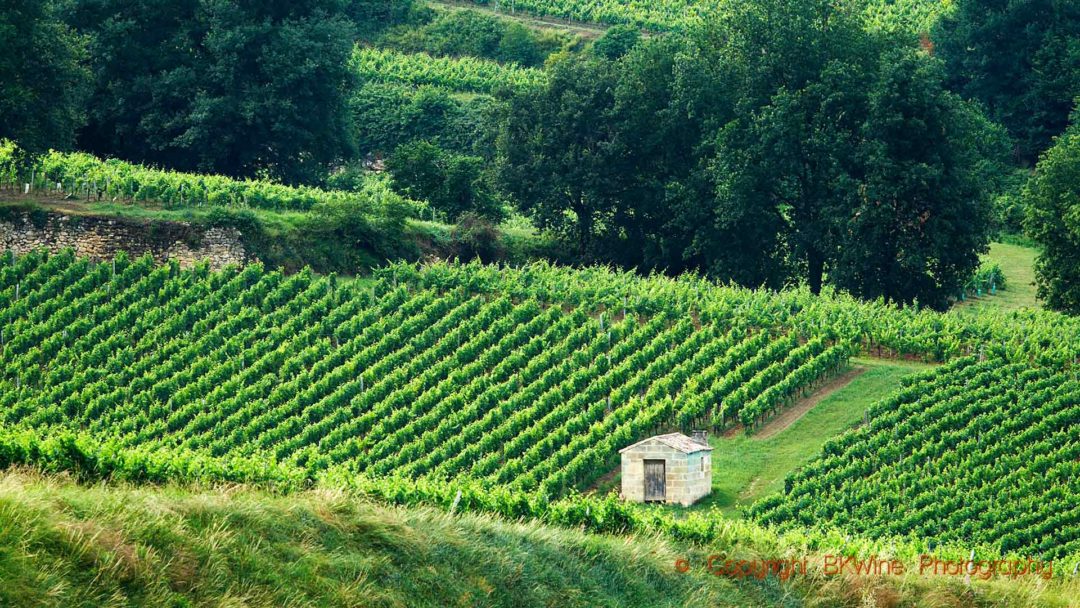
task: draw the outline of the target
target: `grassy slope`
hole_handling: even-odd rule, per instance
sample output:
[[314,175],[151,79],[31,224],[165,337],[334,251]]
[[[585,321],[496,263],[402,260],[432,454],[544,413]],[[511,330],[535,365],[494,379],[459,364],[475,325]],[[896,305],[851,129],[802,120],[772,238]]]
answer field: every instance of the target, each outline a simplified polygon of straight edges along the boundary
[[[59,479],[11,471],[0,474],[0,606],[482,606],[757,607],[842,606],[847,607],[1070,606],[1078,590],[1075,581],[976,581],[972,588],[954,577],[822,575],[823,555],[807,555],[810,573],[783,584],[776,579],[738,581],[706,574],[707,547],[689,547],[658,539],[597,536],[570,530],[418,508],[389,508],[326,489],[282,497],[249,488],[186,489],[179,487],[81,486]],[[738,559],[774,559],[785,554],[782,547],[765,554],[738,549],[731,556]],[[691,569],[685,575],[675,571],[675,560],[688,558]]]
[[697,508],[719,507],[726,515],[737,516],[738,510],[765,496],[782,490],[784,480],[791,471],[819,454],[824,443],[843,430],[860,422],[867,407],[896,388],[901,377],[927,366],[916,363],[867,359],[855,359],[854,363],[868,370],[847,385],[832,393],[788,428],[765,440],[739,433],[729,437],[716,437],[711,440],[713,447],[713,492]]
[[1005,275],[1008,288],[992,296],[985,295],[981,298],[971,297],[965,302],[958,305],[957,309],[962,311],[975,310],[983,307],[1010,310],[1039,307],[1036,295],[1034,267],[1035,259],[1038,254],[1036,249],[1018,244],[993,243],[989,253],[984,257],[986,261],[998,263]]
[[674,559],[687,554],[660,540],[586,536],[575,531],[508,523],[470,515],[455,516],[427,509],[390,509],[324,490],[281,498],[250,489],[186,490],[178,488],[84,487],[21,472],[0,475],[0,606],[205,605],[246,606],[739,606],[770,604],[769,600],[724,578],[674,572]]

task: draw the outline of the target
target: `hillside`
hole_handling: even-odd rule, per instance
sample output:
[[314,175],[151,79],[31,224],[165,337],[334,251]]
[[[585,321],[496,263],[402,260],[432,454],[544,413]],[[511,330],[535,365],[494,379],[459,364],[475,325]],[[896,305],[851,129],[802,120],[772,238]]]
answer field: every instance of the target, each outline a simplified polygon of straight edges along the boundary
[[449,515],[432,509],[392,509],[327,489],[283,497],[243,488],[204,489],[83,486],[21,473],[0,475],[0,604],[7,606],[200,605],[288,606],[633,606],[745,606],[767,602],[767,591],[700,573],[680,574],[671,565],[687,551],[663,540],[610,538],[557,529],[502,522],[485,516]]
[[754,508],[759,520],[787,526],[821,524],[837,525],[869,536],[903,535],[916,531],[920,537],[998,546],[1003,550],[1055,559],[1080,553],[1080,507],[1080,379],[1075,372],[960,359],[937,371],[904,382],[905,387],[867,412],[868,424],[825,444],[822,455],[786,481],[783,497],[767,499]]
[[254,266],[217,273],[154,266],[147,260],[95,265],[63,255],[8,258],[1,280],[6,297],[5,376],[1,382],[2,423],[19,428],[84,432],[112,439],[118,447],[188,450],[214,456],[263,456],[316,473],[337,467],[373,475],[463,477],[483,483],[557,496],[593,481],[604,463],[611,465],[618,449],[664,427],[757,423],[817,379],[842,365],[849,351],[822,335],[804,341],[773,328],[726,322],[699,323],[676,314],[599,313],[544,304],[535,299],[471,293],[462,288],[414,288],[393,278],[360,288],[304,273],[287,276]]
[[[573,496],[613,468],[619,448],[661,430],[702,428],[750,433],[842,367],[852,351],[950,361],[919,375],[864,414],[872,423],[825,445],[823,458],[788,479],[786,499],[768,498],[753,512],[765,522],[823,524],[885,540],[918,530],[921,538],[958,547],[977,542],[986,555],[1035,550],[1063,558],[1075,552],[1078,528],[1068,514],[1076,489],[1058,484],[1028,498],[1053,515],[1034,524],[1020,503],[1009,503],[1009,519],[985,530],[942,519],[932,498],[946,492],[962,500],[950,475],[922,476],[920,495],[879,494],[880,504],[849,512],[846,505],[866,502],[861,476],[876,470],[892,488],[924,470],[928,454],[942,471],[969,468],[970,497],[989,512],[1005,513],[1001,489],[1017,475],[1009,466],[980,467],[975,460],[1030,444],[1033,471],[1070,478],[1077,439],[1068,431],[1048,432],[1080,411],[1067,390],[1052,397],[1044,391],[1070,386],[1077,349],[1075,322],[1046,312],[944,315],[793,292],[777,294],[719,287],[696,279],[638,278],[601,269],[575,271],[535,265],[516,270],[477,265],[389,266],[371,282],[345,283],[305,272],[288,276],[253,265],[219,272],[154,265],[147,259],[95,264],[63,254],[0,259],[4,367],[0,388],[0,456],[5,464],[29,464],[90,479],[268,481],[295,489],[319,480],[334,487],[354,486],[390,502],[456,507],[610,531],[662,531],[706,541],[716,538],[710,514],[684,524],[653,519],[601,496],[586,502]],[[804,510],[799,495],[825,482],[833,490],[829,500]],[[1002,406],[1018,407],[1009,433],[1000,424]],[[924,468],[886,467],[894,452]],[[905,518],[880,522],[887,508],[907,510]],[[947,453],[939,446],[959,443],[980,450]]]
[[[730,547],[726,542],[701,546],[649,536],[616,537],[469,514],[452,514],[426,507],[388,507],[356,494],[323,488],[284,496],[249,487],[78,485],[62,477],[45,477],[22,470],[0,473],[0,604],[15,606],[334,606],[410,607],[479,606],[526,608],[534,606],[688,607],[813,606],[971,606],[1066,607],[1076,592],[1075,582],[1051,580],[975,581],[970,586],[949,577],[911,575],[892,577],[828,576],[821,571],[824,556],[816,551],[792,549],[807,558],[808,571],[785,581],[730,578],[709,573],[704,564],[715,551],[746,561],[774,558],[771,547]],[[685,574],[674,569],[680,558],[693,565]]]

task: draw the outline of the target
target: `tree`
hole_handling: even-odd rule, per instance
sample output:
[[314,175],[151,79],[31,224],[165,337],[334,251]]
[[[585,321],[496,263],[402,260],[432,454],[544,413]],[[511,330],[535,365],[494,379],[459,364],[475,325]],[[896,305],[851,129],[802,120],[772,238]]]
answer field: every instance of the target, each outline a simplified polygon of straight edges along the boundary
[[641,33],[637,28],[629,25],[617,25],[610,28],[599,38],[592,45],[593,52],[609,60],[619,59],[629,53],[631,49],[641,41]]
[[1015,157],[1021,162],[1030,164],[1050,145],[1051,139],[1065,129],[1074,100],[1080,95],[1080,4],[1072,0],[957,0],[955,8],[945,13],[933,32],[935,51],[948,64],[951,87],[965,97],[983,102],[990,110],[991,117],[1005,125],[1016,141]]
[[[794,2],[756,0],[733,12],[734,20],[726,25],[726,54],[737,67],[737,89],[743,92],[736,118],[721,128],[709,176],[716,189],[710,217],[698,222],[697,247],[713,256],[708,268],[746,284],[748,271],[756,284],[776,285],[788,281],[805,281],[816,294],[827,282],[861,297],[909,303],[916,300],[941,308],[975,269],[988,240],[990,176],[1001,171],[1002,134],[974,108],[946,90],[940,63],[894,36],[867,33],[860,12],[848,6],[817,0]],[[753,254],[749,257],[727,246],[735,242]]]
[[84,103],[89,92],[90,72],[85,66],[86,58],[85,40],[60,20],[57,5],[52,0],[8,0],[0,14],[0,86],[0,139],[15,139],[23,149],[33,153],[44,152],[51,148],[66,149],[74,144],[75,133],[85,120]]
[[805,280],[815,294],[821,290],[827,268],[837,247],[837,218],[851,208],[854,190],[855,152],[865,111],[865,90],[878,45],[865,31],[857,7],[818,0],[749,0],[738,3],[720,31],[711,35],[721,44],[722,57],[732,64],[735,89],[741,92],[737,115],[723,127],[715,141],[715,155],[708,174],[714,186],[712,218],[703,224],[697,247],[720,253],[709,264],[710,271],[722,273],[744,283],[777,287],[793,280]]
[[609,62],[593,59],[579,59],[563,56],[553,61],[549,68],[548,84],[540,90],[516,96],[512,101],[498,139],[500,163],[499,183],[513,198],[522,212],[531,217],[538,228],[552,231],[575,242],[579,256],[585,259],[596,256],[598,239],[607,228],[618,202],[610,188],[614,176],[609,170],[608,148],[612,137],[605,120],[613,102],[614,72]]
[[444,213],[454,222],[465,213],[497,221],[503,218],[502,209],[488,185],[484,170],[485,164],[482,158],[448,152],[427,141],[419,140],[398,147],[387,161],[387,168],[392,176],[395,187],[406,195],[419,200],[426,200],[436,209]]
[[1055,145],[1045,152],[1036,167],[1035,174],[1028,183],[1024,196],[1028,214],[1026,225],[1028,233],[1043,246],[1036,265],[1038,297],[1050,308],[1074,314],[1080,314],[1080,129],[1075,126],[1056,140]]
[[347,155],[350,149],[346,95],[351,76],[347,63],[353,43],[354,26],[345,13],[346,4],[339,0],[316,0],[237,3],[224,0],[79,0],[70,22],[93,39],[96,88],[91,98],[89,126],[80,134],[80,145],[100,155],[117,155],[134,161],[161,164],[181,170],[196,170],[236,176],[271,176],[289,182],[316,182],[329,164]]
[[951,295],[957,293],[979,266],[979,255],[987,250],[992,221],[989,195],[1001,165],[993,160],[1007,153],[1006,138],[978,109],[945,89],[943,66],[922,53],[900,49],[881,55],[879,70],[869,90],[868,109],[858,148],[859,180],[851,185],[857,194],[854,206],[843,216],[837,251],[830,277],[837,286],[863,298],[909,303],[917,300],[932,307],[945,308]]

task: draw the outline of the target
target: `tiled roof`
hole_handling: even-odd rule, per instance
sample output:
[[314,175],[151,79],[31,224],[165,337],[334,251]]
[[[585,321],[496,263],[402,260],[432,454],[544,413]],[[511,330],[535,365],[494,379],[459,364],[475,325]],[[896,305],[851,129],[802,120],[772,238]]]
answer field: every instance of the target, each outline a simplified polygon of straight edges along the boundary
[[626,447],[620,450],[620,453],[625,452],[646,442],[654,440],[658,441],[674,449],[687,454],[703,451],[708,451],[713,449],[706,444],[698,443],[691,438],[681,433],[676,432],[652,437],[648,438]]

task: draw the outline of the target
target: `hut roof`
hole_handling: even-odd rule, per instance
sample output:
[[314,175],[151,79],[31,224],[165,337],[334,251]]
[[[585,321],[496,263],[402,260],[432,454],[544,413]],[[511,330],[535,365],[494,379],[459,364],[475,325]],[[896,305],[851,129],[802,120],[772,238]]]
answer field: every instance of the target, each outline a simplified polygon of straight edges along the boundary
[[690,437],[677,432],[647,438],[624,448],[619,451],[621,453],[625,452],[645,443],[653,440],[658,441],[674,449],[687,454],[694,453],[701,451],[711,451],[713,448],[705,444],[696,441]]

